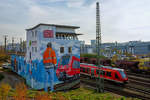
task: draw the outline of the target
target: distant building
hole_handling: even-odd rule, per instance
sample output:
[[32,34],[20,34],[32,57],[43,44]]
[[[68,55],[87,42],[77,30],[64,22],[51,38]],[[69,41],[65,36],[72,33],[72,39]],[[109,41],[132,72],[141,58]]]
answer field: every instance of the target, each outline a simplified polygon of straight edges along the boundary
[[92,49],[96,46],[85,44],[85,41],[80,41],[80,53],[83,54],[93,54],[94,53],[94,49]]
[[7,51],[16,52],[26,52],[26,41],[24,41],[20,44],[21,43],[13,43],[15,44],[9,43],[7,44],[6,49]]
[[[102,53],[103,55],[108,57],[108,56],[110,57],[117,53],[117,51],[118,51],[123,54],[128,53],[132,54],[137,55],[149,54],[150,52],[150,42],[134,41],[128,41],[130,42],[119,43],[115,42],[117,43],[103,43],[101,44],[101,48],[103,52]],[[85,43],[83,48],[82,46],[82,50],[84,50],[81,52],[86,53],[90,53],[88,52],[87,52],[89,48],[90,51],[92,51],[92,53],[96,53],[96,40],[91,40],[91,45],[86,45]]]
[[134,44],[128,47],[132,48],[134,49],[131,49],[133,53],[133,54],[137,55],[148,54],[150,53],[150,42],[139,42]]
[[8,43],[6,47],[6,50],[9,51],[13,51],[17,52],[20,51],[20,44],[18,43],[14,43],[12,46],[12,43]]

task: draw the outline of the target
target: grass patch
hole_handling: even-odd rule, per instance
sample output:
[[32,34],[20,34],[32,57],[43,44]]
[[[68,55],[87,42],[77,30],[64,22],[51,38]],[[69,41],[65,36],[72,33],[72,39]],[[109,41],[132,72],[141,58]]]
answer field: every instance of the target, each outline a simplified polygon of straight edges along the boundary
[[8,68],[9,69],[4,68],[0,69],[5,72],[12,72],[12,70]]
[[[113,95],[110,93],[98,93],[93,90],[85,88],[81,88],[77,89],[65,92],[49,92],[47,93],[43,91],[29,90],[29,89],[25,92],[27,93],[22,92],[21,94],[26,94],[28,95],[21,96],[24,98],[28,98],[30,100],[30,99],[32,100],[32,98],[37,98],[34,100],[139,100],[141,99],[132,98],[128,98],[121,96],[117,96]],[[8,97],[14,97],[16,96],[16,98],[18,98],[17,96],[18,96],[20,95],[17,95],[19,91],[18,90],[19,90],[22,91],[22,89],[23,88],[19,87],[17,91],[16,89],[11,89],[8,94]],[[20,100],[19,99],[18,99],[17,99],[14,100]],[[20,99],[21,100],[25,100],[24,99]],[[20,97],[19,97],[20,98],[22,98]]]
[[0,82],[4,77],[1,73],[0,76]]

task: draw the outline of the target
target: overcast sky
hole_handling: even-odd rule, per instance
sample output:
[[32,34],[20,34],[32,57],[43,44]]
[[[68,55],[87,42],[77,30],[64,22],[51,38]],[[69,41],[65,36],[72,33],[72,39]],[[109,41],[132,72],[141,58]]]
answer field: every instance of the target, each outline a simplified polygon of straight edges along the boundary
[[79,33],[83,33],[85,35],[81,36],[80,35],[80,40],[84,40],[87,42],[85,43],[90,43],[90,39],[95,39],[96,33],[95,34],[96,27],[95,22],[96,24],[96,2],[98,1],[100,2],[101,10],[101,18],[102,38],[102,42],[113,42],[117,41],[120,42],[124,42],[134,40],[150,41],[150,0],[0,0],[0,45],[3,41],[3,35],[7,34],[9,37],[9,41],[7,42],[11,42],[10,39],[11,39],[13,35],[16,39],[16,41],[19,41],[20,36],[21,37],[25,40],[26,36],[25,33],[26,33],[25,29],[29,28],[36,25],[40,23],[60,24],[80,26]]

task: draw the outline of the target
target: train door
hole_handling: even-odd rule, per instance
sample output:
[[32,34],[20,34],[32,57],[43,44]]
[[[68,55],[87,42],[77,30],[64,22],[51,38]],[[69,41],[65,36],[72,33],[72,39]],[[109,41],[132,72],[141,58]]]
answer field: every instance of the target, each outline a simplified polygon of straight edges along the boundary
[[112,72],[111,71],[107,71],[106,74],[107,79],[110,79],[111,81],[112,77]]
[[114,80],[119,81],[120,81],[120,76],[118,72],[114,72]]
[[95,77],[94,72],[94,68],[91,68],[91,77],[94,78]]
[[103,69],[102,74],[102,76],[105,77],[105,71]]
[[96,76],[99,77],[100,73],[99,74],[99,69],[96,69]]
[[85,70],[87,74],[92,74],[90,72],[90,68],[86,68],[86,70]]
[[85,73],[85,68],[83,67],[81,67],[80,70],[82,73]]

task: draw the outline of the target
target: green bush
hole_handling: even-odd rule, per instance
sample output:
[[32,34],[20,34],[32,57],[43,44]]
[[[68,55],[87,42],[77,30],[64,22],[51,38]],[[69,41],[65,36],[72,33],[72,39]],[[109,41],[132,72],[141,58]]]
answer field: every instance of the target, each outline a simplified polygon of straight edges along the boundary
[[0,57],[0,61],[6,62],[10,57],[10,56],[5,55],[7,56],[3,55],[1,56]]

